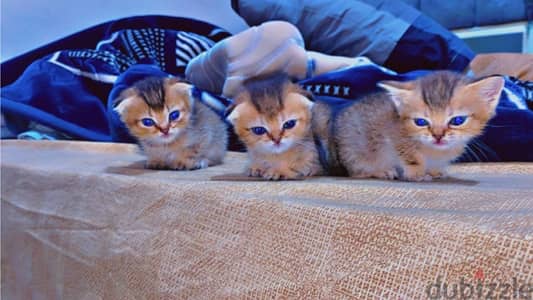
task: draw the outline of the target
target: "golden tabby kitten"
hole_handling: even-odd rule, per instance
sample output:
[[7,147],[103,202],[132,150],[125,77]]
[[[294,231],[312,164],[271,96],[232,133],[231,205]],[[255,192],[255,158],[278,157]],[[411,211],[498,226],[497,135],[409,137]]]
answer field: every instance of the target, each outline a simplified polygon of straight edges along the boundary
[[226,151],[227,135],[226,126],[219,116],[201,102],[196,100],[191,94],[191,86],[174,78],[166,78],[150,77],[138,82],[132,87],[124,91],[115,102],[115,109],[119,114],[126,125],[131,135],[137,139],[147,158],[146,168],[163,169],[189,170],[203,168],[222,163]]
[[357,178],[375,178],[392,179],[397,178],[412,181],[427,180],[444,175],[444,168],[461,154],[470,140],[481,133],[489,119],[495,114],[495,109],[505,81],[500,77],[490,77],[474,81],[458,74],[446,71],[437,71],[416,80],[408,82],[385,81],[379,84],[385,91],[368,95],[339,112],[331,124],[331,108],[323,104],[316,104],[313,113],[313,127],[322,144],[327,145],[327,162],[330,173],[338,173],[340,168],[344,168],[349,176]]
[[304,176],[310,176],[318,174],[321,170],[311,130],[311,108],[313,104],[299,87],[291,82],[286,75],[277,74],[266,78],[253,78],[243,82],[243,89],[236,95],[234,105],[228,109],[230,113],[226,119],[233,124],[235,132],[246,147],[249,157],[248,175],[256,177],[261,177],[272,180],[285,179],[291,179]]

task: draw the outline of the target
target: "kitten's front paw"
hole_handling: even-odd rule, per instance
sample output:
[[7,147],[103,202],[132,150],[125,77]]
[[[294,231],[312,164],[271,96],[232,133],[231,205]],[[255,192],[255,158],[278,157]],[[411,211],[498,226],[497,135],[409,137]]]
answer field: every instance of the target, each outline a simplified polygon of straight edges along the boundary
[[420,182],[423,181],[430,181],[432,180],[432,176],[426,173],[424,169],[419,167],[406,167],[404,170],[402,178],[403,180]]
[[290,169],[280,168],[264,167],[254,166],[250,166],[247,171],[248,175],[252,177],[261,177],[268,180],[274,180],[293,179],[300,178],[303,176],[309,176],[313,174],[313,170],[309,170],[308,173],[309,175],[302,174],[302,172],[297,172]]
[[262,177],[263,171],[261,168],[255,167],[251,167],[247,170],[248,176],[253,177]]
[[201,159],[197,161],[196,161],[194,165],[194,169],[202,169],[207,168],[209,164],[207,159]]
[[175,161],[171,164],[171,168],[175,170],[193,170],[207,168],[208,166],[208,160],[206,159],[202,159],[198,160],[191,160],[179,161]]
[[287,170],[267,169],[263,174],[263,178],[270,180],[276,180],[293,179],[300,178],[303,176],[299,173],[291,170]]
[[299,170],[298,173],[301,176],[306,177],[318,175],[321,173],[321,168],[317,166],[312,166],[308,167],[302,168],[302,170]]
[[280,173],[275,171],[271,169],[269,170],[265,170],[267,171],[263,172],[262,177],[268,180],[277,180],[281,179],[281,175]]
[[155,160],[147,160],[145,164],[145,168],[150,169],[156,170],[160,170],[167,169],[168,167],[163,161]]
[[433,178],[429,175],[417,175],[413,176],[406,176],[402,177],[403,180],[410,181],[420,182],[425,181],[431,181]]
[[432,179],[431,175],[426,174],[422,175],[416,174],[418,175],[405,176],[401,179],[403,179],[407,181],[419,182],[428,181],[432,181],[433,177]]
[[385,170],[387,171],[382,171],[374,173],[371,177],[374,178],[388,180],[393,180],[398,178],[398,174],[397,174],[396,170]]
[[170,166],[170,169],[175,170],[185,170],[187,169],[184,163],[179,161],[177,161],[173,162]]
[[449,177],[448,173],[444,170],[429,170],[428,173],[432,178],[437,179],[443,179]]

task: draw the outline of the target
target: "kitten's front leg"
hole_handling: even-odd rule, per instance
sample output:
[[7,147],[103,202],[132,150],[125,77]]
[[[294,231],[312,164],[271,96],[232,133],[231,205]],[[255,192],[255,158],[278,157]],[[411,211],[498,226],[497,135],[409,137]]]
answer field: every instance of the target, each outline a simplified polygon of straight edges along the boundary
[[209,166],[209,162],[208,159],[204,158],[196,158],[189,161],[186,164],[188,170],[203,169],[208,167]]
[[314,164],[311,165],[306,167],[305,167],[301,170],[297,171],[300,175],[305,177],[314,176],[320,175],[322,172],[322,167],[318,165]]
[[303,176],[298,172],[296,172],[288,168],[268,168],[268,169],[264,171],[262,176],[266,179],[273,180],[292,179],[300,178]]
[[203,158],[202,159],[198,158],[191,158],[193,159],[175,160],[170,164],[171,168],[175,170],[193,170],[207,168],[209,163],[207,159]]
[[193,170],[207,168],[209,165],[209,160],[200,154],[202,153],[200,145],[194,145],[188,147],[184,149],[178,154],[177,154],[171,165],[173,169],[180,170]]
[[269,180],[292,179],[296,178],[301,177],[301,174],[292,170],[287,166],[272,165],[267,162],[254,162],[256,163],[251,163],[247,170],[248,175],[252,177],[261,177]]
[[149,169],[160,170],[166,169],[168,168],[167,164],[163,161],[159,159],[149,158],[147,158],[147,160],[145,163],[145,168]]
[[398,175],[396,170],[394,169],[390,169],[392,170],[388,170],[376,172],[369,177],[380,179],[389,180],[393,180],[398,178]]
[[423,158],[416,156],[411,157],[407,157],[404,161],[403,172],[401,178],[408,181],[428,181],[432,179],[430,175],[426,174],[426,167]]
[[262,165],[258,164],[250,164],[252,165],[248,166],[247,171],[248,176],[253,177],[262,177],[265,170],[265,169]]
[[145,164],[145,168],[150,169],[159,170],[168,169],[169,167],[166,161],[166,157],[165,156],[159,149],[159,148],[144,144],[141,144],[141,148],[140,148],[142,152],[146,158]]
[[447,171],[444,169],[431,169],[427,172],[432,178],[437,179],[441,179],[449,177]]
[[291,171],[297,173],[300,177],[304,177],[317,175],[321,171],[321,167],[317,164],[316,164],[311,161],[308,161],[300,165],[298,164],[288,167],[288,171]]
[[[323,170],[322,166],[319,161],[318,153],[309,151],[310,152],[303,152],[303,155],[300,154],[296,157],[290,160],[292,162],[286,167],[290,170],[298,173],[299,177],[303,177],[316,176],[322,174]],[[316,146],[314,145],[309,145],[310,149]]]
[[424,166],[420,165],[408,165],[404,167],[402,179],[409,181],[429,181],[433,178],[430,176],[432,175],[426,174]]

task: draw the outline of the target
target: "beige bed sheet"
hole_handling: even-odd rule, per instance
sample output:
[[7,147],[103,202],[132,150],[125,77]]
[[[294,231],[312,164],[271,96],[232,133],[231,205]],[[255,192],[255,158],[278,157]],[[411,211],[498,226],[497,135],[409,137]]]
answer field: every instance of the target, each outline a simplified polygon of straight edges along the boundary
[[229,153],[223,165],[193,172],[143,170],[141,157],[132,145],[79,142],[58,142],[1,141],[1,219],[2,299],[423,299],[454,292],[463,293],[490,292],[492,282],[498,285],[495,292],[502,295],[510,284],[510,295],[525,295],[533,280],[533,163],[495,163],[455,165],[451,168],[452,180],[427,183],[394,182],[325,177],[283,182],[245,181],[214,181],[211,177],[238,172],[244,168],[245,154]]

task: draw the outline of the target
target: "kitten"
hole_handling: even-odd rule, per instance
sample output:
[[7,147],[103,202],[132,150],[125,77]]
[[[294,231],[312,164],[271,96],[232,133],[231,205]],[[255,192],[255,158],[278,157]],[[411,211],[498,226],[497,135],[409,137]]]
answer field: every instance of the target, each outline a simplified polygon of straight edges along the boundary
[[226,125],[218,115],[200,101],[196,101],[191,92],[191,85],[180,81],[175,78],[167,78],[149,77],[138,82],[132,87],[124,91],[115,101],[115,109],[119,114],[132,136],[136,138],[141,148],[147,157],[146,167],[154,169],[166,169],[187,170],[198,169],[222,163],[226,151],[227,137]]
[[290,179],[319,174],[321,169],[311,130],[311,109],[313,104],[304,91],[290,81],[288,77],[282,74],[276,74],[268,77],[247,79],[243,84],[242,90],[236,95],[234,105],[229,108],[227,120],[233,124],[235,133],[246,146],[249,158],[248,175],[274,180],[283,179]]
[[478,80],[473,80],[458,74],[447,71],[437,71],[416,80],[408,82],[385,81],[377,85],[385,90],[364,97],[343,109],[331,120],[332,108],[324,104],[316,104],[313,113],[313,130],[322,144],[327,145],[326,154],[329,173],[339,173],[343,167],[350,177],[358,178],[373,178],[392,179],[396,178],[412,181],[428,180],[444,176],[444,168],[462,153],[470,140],[482,133],[487,121],[493,117],[504,83],[502,77],[490,77]]

